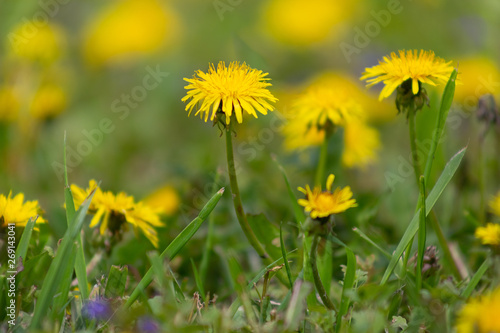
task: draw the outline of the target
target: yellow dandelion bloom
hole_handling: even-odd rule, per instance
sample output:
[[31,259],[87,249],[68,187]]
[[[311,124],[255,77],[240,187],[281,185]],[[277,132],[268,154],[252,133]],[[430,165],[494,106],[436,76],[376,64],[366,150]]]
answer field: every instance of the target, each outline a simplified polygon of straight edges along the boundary
[[116,195],[109,191],[102,191],[97,185],[96,180],[91,180],[87,189],[83,189],[73,184],[71,186],[76,208],[80,206],[93,189],[97,188],[89,208],[89,212],[94,214],[89,227],[96,227],[100,222],[100,233],[104,234],[106,230],[116,233],[120,230],[125,222],[131,224],[135,230],[141,230],[154,246],[158,248],[158,240],[157,231],[153,228],[163,226],[158,215],[158,211],[140,202],[136,203],[133,197],[121,192]]
[[[0,194],[0,227],[6,227],[9,223],[13,223],[17,226],[24,227],[30,218],[33,218],[40,214],[41,209],[40,209],[38,201],[34,200],[24,202],[24,193],[19,193],[12,198],[12,193],[7,196]],[[40,215],[35,223],[41,223],[46,222]]]
[[363,113],[360,104],[349,95],[349,91],[337,85],[326,85],[321,82],[312,84],[304,93],[299,95],[292,106],[292,110],[297,118],[299,118],[309,127],[315,127],[322,129],[329,124],[342,126],[349,120],[362,117]]
[[466,107],[471,108],[476,107],[479,97],[486,94],[491,94],[495,96],[500,93],[500,87],[496,84],[491,83],[500,82],[500,71],[498,65],[490,59],[485,57],[475,57],[458,61],[458,68],[461,78],[462,85],[456,85],[454,99],[459,102],[465,104]]
[[276,102],[277,100],[267,88],[270,84],[267,77],[268,73],[263,73],[262,71],[251,68],[244,63],[231,62],[228,68],[224,62],[219,62],[216,70],[213,64],[210,64],[208,74],[198,70],[192,79],[183,78],[190,84],[185,87],[188,91],[186,96],[182,98],[183,103],[190,100],[185,109],[190,115],[193,109],[200,101],[201,103],[195,115],[199,115],[206,122],[210,116],[210,120],[214,120],[219,108],[225,114],[226,120],[226,124],[229,124],[231,116],[235,114],[237,122],[242,124],[243,118],[243,111],[257,118],[256,110],[262,114],[266,115],[268,111],[273,111],[274,107],[269,102]]
[[326,0],[273,0],[268,2],[263,11],[263,24],[273,37],[282,42],[289,45],[302,47],[311,45],[315,43],[321,42],[338,33],[339,29],[335,29],[353,14],[357,1],[341,2]]
[[463,306],[458,315],[456,326],[457,333],[487,333],[500,332],[500,320],[498,320],[498,316],[500,313],[500,287],[491,292],[471,299]]
[[481,240],[482,244],[489,245],[500,245],[500,224],[497,224],[489,223],[484,227],[478,227],[475,232],[475,237]]
[[12,53],[20,58],[32,61],[39,61],[43,63],[51,63],[58,59],[61,56],[65,42],[65,37],[62,29],[56,25],[52,24],[35,25],[32,21],[26,21],[26,22],[16,27],[8,36],[10,49]]
[[306,148],[313,146],[319,146],[324,141],[325,135],[325,131],[317,128],[318,127],[309,127],[299,119],[296,119],[286,122],[282,130],[285,137],[284,143],[286,150],[298,150]]
[[489,207],[491,212],[496,215],[499,216],[500,216],[500,190],[489,202]]
[[180,200],[176,190],[170,185],[166,185],[166,186],[159,188],[144,199],[143,202],[149,206],[155,209],[162,214],[169,215],[173,215],[178,209],[180,204]]
[[361,121],[352,121],[347,123],[344,129],[344,147],[342,155],[342,161],[345,166],[350,168],[355,167],[364,168],[377,160],[377,151],[380,147],[380,140],[378,131],[376,129],[372,128]]
[[167,3],[156,0],[123,0],[112,3],[97,15],[96,19],[90,23],[85,32],[84,43],[84,54],[89,64],[98,66],[121,62],[152,54],[160,50],[163,46],[168,47],[174,43],[180,31],[180,22],[174,10],[169,7]]
[[19,99],[13,88],[8,86],[3,86],[5,87],[0,87],[0,122],[11,122],[17,119],[19,112],[21,104]]
[[447,62],[440,58],[435,56],[434,52],[421,50],[420,53],[416,50],[410,51],[401,50],[398,55],[391,53],[391,58],[384,56],[384,61],[380,61],[378,65],[366,69],[361,79],[367,81],[369,87],[383,81],[385,85],[379,96],[379,100],[389,97],[404,81],[411,80],[411,89],[414,96],[420,92],[419,83],[429,84],[435,86],[439,83],[447,83],[453,69],[451,61]]
[[322,191],[320,187],[315,187],[312,191],[308,184],[305,189],[300,187],[298,189],[306,195],[306,199],[299,199],[298,202],[300,205],[305,207],[305,211],[308,212],[313,219],[327,217],[331,215],[343,212],[350,208],[357,206],[356,200],[352,198],[353,194],[349,186],[342,189],[339,187],[332,193],[332,185],[335,178],[333,174],[330,174],[327,180],[326,191]]
[[52,118],[58,115],[64,111],[67,106],[67,100],[66,93],[63,88],[57,85],[50,84],[41,86],[35,94],[31,103],[30,108],[30,113],[34,118],[39,119],[45,119]]

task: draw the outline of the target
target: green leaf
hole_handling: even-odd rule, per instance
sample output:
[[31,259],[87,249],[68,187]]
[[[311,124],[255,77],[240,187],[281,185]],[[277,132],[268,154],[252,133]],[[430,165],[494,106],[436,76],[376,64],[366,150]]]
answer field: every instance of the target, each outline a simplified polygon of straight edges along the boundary
[[425,188],[425,180],[423,176],[420,176],[419,180],[420,196],[420,205],[418,239],[417,262],[416,281],[417,289],[420,290],[422,286],[422,269],[424,256],[425,252],[426,234],[426,214],[422,213],[426,211],[426,205],[425,201],[426,197]]
[[465,289],[462,291],[461,296],[466,299],[469,298],[472,293],[484,274],[491,265],[492,263],[491,261],[488,257],[479,268],[470,281]]
[[287,274],[288,279],[290,284],[290,289],[293,288],[293,282],[290,268],[287,257],[286,252],[285,244],[284,244],[282,232],[282,226],[283,224],[281,222],[280,227],[280,241],[282,257],[284,258],[284,262]]
[[38,219],[38,216],[34,218],[30,218],[25,227],[22,234],[21,238],[17,247],[15,257],[16,255],[16,262],[19,262],[19,258],[22,257],[23,261],[25,261],[28,248],[31,237],[32,232],[37,219]]
[[342,319],[343,316],[346,315],[349,307],[350,299],[348,296],[350,290],[352,290],[355,281],[356,269],[356,258],[354,254],[350,248],[346,247],[345,248],[347,256],[347,267],[343,284],[343,286],[340,307],[337,315],[337,319],[336,332],[340,332]]
[[[432,209],[445,188],[452,178],[458,168],[467,148],[467,146],[455,154],[446,165],[440,177],[429,194],[425,202],[426,208],[426,217]],[[413,217],[398,245],[382,278],[380,284],[383,285],[387,282],[399,259],[402,255],[406,247],[416,234],[419,227],[419,220],[420,208]]]
[[306,299],[313,289],[313,286],[309,283],[301,280],[297,280],[294,286],[290,300],[289,305],[285,314],[285,323],[286,331],[293,330],[298,330],[298,326],[305,316],[306,310]]
[[[216,206],[224,192],[224,188],[222,188],[212,197],[202,209],[197,217],[190,222],[168,246],[161,254],[160,257],[164,259],[172,260],[185,245],[195,234],[201,226],[203,222],[209,215]],[[153,280],[153,270],[150,268],[135,288],[124,306],[127,308],[131,306],[139,296]]]
[[386,258],[391,259],[391,254],[384,249],[379,245],[376,243],[363,232],[359,229],[355,227],[354,229],[352,230],[374,247],[382,253]]
[[65,312],[66,307],[68,303],[68,295],[72,280],[74,269],[75,260],[76,252],[76,246],[77,245],[73,244],[70,249],[71,254],[68,259],[68,262],[64,265],[64,269],[61,273],[61,277],[59,279],[60,282],[57,287],[57,290],[53,298],[53,304],[50,317],[53,322],[62,322]]
[[74,220],[66,232],[58,249],[55,257],[51,264],[44,280],[40,294],[35,307],[33,317],[30,326],[31,329],[37,329],[41,327],[41,321],[44,317],[51,303],[59,285],[62,283],[62,279],[68,265],[71,263],[71,267],[73,267],[71,261],[72,249],[75,240],[81,229],[91,201],[95,191],[94,189],[80,207],[75,216]]
[[451,74],[449,79],[446,85],[444,90],[440,108],[436,126],[434,130],[432,140],[431,147],[429,151],[427,159],[424,173],[424,177],[427,182],[429,181],[431,171],[435,153],[444,130],[447,117],[453,101],[455,89],[455,83],[457,75],[457,70],[455,69]]
[[259,241],[264,247],[265,251],[270,255],[273,260],[281,256],[281,251],[278,244],[280,235],[279,229],[275,225],[270,222],[264,214],[261,213],[256,215],[252,214],[247,214],[247,219],[249,224],[255,235]]
[[105,288],[104,294],[106,298],[110,298],[123,297],[125,290],[128,274],[128,268],[126,265],[122,267],[116,266],[117,265],[112,265],[109,273]]

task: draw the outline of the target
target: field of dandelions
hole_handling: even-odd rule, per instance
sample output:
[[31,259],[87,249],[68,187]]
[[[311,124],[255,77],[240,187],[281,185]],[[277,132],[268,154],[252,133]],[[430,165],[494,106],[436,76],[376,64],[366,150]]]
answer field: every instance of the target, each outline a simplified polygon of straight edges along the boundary
[[498,40],[500,6],[496,1],[324,0],[115,0],[111,1],[42,0],[0,2],[0,328],[0,332],[423,332],[500,333],[500,50]]

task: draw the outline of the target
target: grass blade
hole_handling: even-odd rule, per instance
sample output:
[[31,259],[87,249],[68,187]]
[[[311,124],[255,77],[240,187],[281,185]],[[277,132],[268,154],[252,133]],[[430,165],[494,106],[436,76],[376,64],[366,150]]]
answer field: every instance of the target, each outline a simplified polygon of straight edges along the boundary
[[491,265],[491,261],[488,257],[479,268],[470,281],[465,289],[462,291],[461,296],[466,299],[469,298],[472,293],[479,282],[486,271]]
[[287,259],[286,250],[283,239],[282,230],[282,226],[283,224],[281,222],[280,227],[280,241],[282,256],[283,257],[287,275],[290,285],[290,289],[293,288],[293,282],[290,267]]
[[199,291],[204,302],[206,303],[206,296],[203,284],[197,269],[193,259],[191,257],[191,263],[195,278],[196,285]]
[[37,219],[38,219],[38,215],[34,218],[30,218],[26,225],[24,229],[15,254],[16,258],[16,262],[20,262],[19,261],[20,256],[23,260],[24,263],[25,261],[27,252],[33,229]]
[[42,319],[45,315],[52,301],[58,286],[62,283],[61,279],[66,267],[71,260],[70,259],[74,242],[81,229],[91,201],[96,189],[94,189],[82,204],[76,214],[72,223],[66,232],[58,249],[55,257],[51,264],[44,280],[40,294],[35,307],[33,317],[30,326],[31,329],[36,329],[40,328]]
[[[445,167],[440,177],[426,199],[425,203],[426,207],[426,216],[431,211],[434,205],[455,173],[466,151],[467,147],[463,148],[452,157]],[[417,233],[419,226],[419,214],[420,210],[418,210],[412,219],[399,243],[381,280],[380,285],[384,285],[388,280],[398,261],[409,243]]]
[[366,234],[356,227],[352,230],[374,247],[378,250],[379,250],[381,254],[383,254],[386,258],[391,259],[391,254],[384,249],[367,236]]
[[449,79],[445,87],[442,98],[438,117],[436,127],[433,133],[431,147],[429,151],[425,167],[424,173],[424,177],[427,182],[429,181],[432,166],[436,151],[444,129],[447,117],[453,101],[455,89],[455,83],[457,76],[457,70],[455,69],[451,74]]
[[355,281],[356,267],[356,258],[354,254],[351,249],[346,246],[345,248],[347,256],[347,266],[344,280],[343,285],[340,307],[337,315],[337,319],[336,332],[340,332],[342,324],[342,317],[347,314],[349,306],[350,300],[348,296],[349,292],[353,287]]
[[418,240],[417,263],[416,279],[417,289],[420,290],[422,286],[422,272],[423,260],[425,251],[426,235],[426,214],[422,213],[426,211],[426,205],[425,201],[426,197],[425,188],[425,178],[422,176],[420,176],[419,182],[420,192],[420,206],[419,221]]
[[[80,234],[77,238],[77,248],[76,257],[74,265],[76,275],[79,289],[81,293],[82,300],[86,300],[89,294],[87,277],[86,270],[86,263],[84,253],[83,251],[82,238]],[[67,222],[68,228],[73,220],[76,213],[73,197],[71,191],[68,180],[67,164],[66,159],[66,131],[64,134],[64,150],[63,154],[64,162],[64,171],[65,187],[64,191]]]
[[[222,188],[212,197],[202,209],[197,217],[189,223],[168,246],[161,254],[160,257],[164,259],[172,260],[177,254],[193,236],[201,226],[203,222],[209,215],[218,203],[224,192],[224,188]],[[141,280],[132,293],[124,306],[127,308],[131,306],[142,292],[153,280],[153,271],[151,267]]]

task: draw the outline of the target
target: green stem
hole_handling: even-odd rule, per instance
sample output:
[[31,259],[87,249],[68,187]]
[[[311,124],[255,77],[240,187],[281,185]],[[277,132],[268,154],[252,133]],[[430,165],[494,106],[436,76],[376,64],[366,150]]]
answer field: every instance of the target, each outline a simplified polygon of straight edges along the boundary
[[311,267],[315,285],[320,297],[324,304],[328,309],[336,311],[334,304],[332,302],[328,296],[327,292],[324,287],[321,281],[317,265],[317,248],[319,243],[320,237],[319,235],[314,235],[312,243],[310,253],[310,259]]
[[320,185],[324,182],[327,159],[328,155],[328,143],[330,135],[327,133],[325,133],[324,141],[322,143],[320,149],[320,154],[317,169],[315,180],[315,186],[322,186]]
[[416,142],[417,142],[416,133],[416,126],[415,121],[416,112],[414,108],[410,108],[408,115],[409,132],[412,157],[412,162],[417,186],[419,186],[419,180],[421,173]]
[[226,147],[228,171],[234,207],[238,221],[246,237],[252,246],[261,258],[266,260],[270,259],[268,255],[255,235],[248,222],[243,208],[240,194],[237,179],[234,160],[232,140],[232,132],[230,126],[226,131]]

